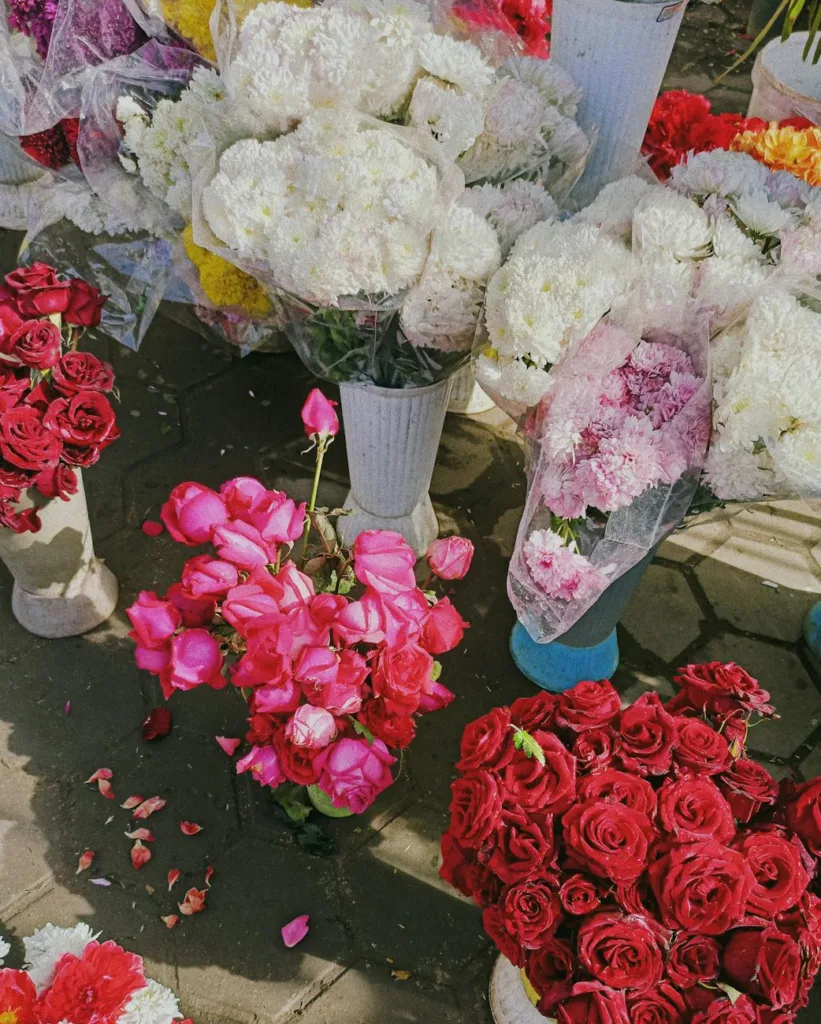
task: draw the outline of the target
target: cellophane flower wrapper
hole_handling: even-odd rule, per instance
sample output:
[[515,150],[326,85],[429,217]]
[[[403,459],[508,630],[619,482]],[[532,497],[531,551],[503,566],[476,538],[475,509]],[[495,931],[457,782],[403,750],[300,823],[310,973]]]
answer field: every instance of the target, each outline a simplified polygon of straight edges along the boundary
[[[607,587],[650,553],[683,520],[698,484],[709,435],[710,410],[709,345],[707,326],[703,318],[693,314],[678,335],[621,330],[603,322],[553,369],[550,391],[524,424],[527,458],[528,494],[508,572],[508,594],[520,621],[535,641],[546,644],[565,633],[592,607]],[[547,478],[558,457],[549,448],[548,440],[566,428],[567,409],[572,408],[580,423],[595,423],[608,374],[625,364],[641,343],[660,343],[684,353],[701,383],[679,412],[688,431],[687,461],[670,474],[672,480],[648,487],[627,504],[607,513],[589,506],[572,521],[576,556],[583,558],[570,569],[574,577],[563,596],[551,596],[538,584],[528,563],[526,545],[546,530],[552,539],[562,523],[546,504]],[[601,343],[601,331],[608,331],[607,345]],[[563,549],[559,556],[570,559]]]

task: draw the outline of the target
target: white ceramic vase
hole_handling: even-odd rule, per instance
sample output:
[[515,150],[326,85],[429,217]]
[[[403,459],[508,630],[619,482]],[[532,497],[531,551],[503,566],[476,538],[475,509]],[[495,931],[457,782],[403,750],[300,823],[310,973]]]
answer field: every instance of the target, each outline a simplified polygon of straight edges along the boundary
[[549,1018],[545,1018],[531,1002],[525,991],[520,971],[501,954],[492,970],[489,992],[489,1002],[495,1024],[548,1024]]
[[495,403],[479,385],[476,380],[471,364],[467,365],[453,375],[449,404],[448,402],[447,412],[469,415],[474,415],[486,412],[493,408]]
[[780,39],[774,39],[761,50],[756,59],[752,72],[753,91],[748,110],[748,116],[761,118],[768,121],[804,116],[817,124],[821,123],[821,71],[818,64],[813,64],[811,57],[805,61],[802,54],[808,38],[808,32],[792,33],[789,39],[782,43]]
[[687,0],[652,0],[648,2],[627,2],[623,0],[555,0],[551,25],[551,58],[569,73],[582,92],[577,118],[583,130],[596,132],[596,141],[585,171],[571,195],[573,205],[587,205],[603,186],[633,171],[652,109],[680,27]]
[[[80,635],[101,624],[111,615],[117,603],[118,585],[114,574],[95,556],[82,478],[78,471],[78,492],[67,501],[54,499],[38,510],[43,528],[35,533],[17,534],[7,528],[0,527],[0,557],[13,577],[12,610],[19,623],[31,633],[48,639]],[[18,506],[23,508],[38,504],[27,492]]]
[[401,534],[420,557],[438,534],[438,525],[428,492],[447,408],[451,381],[446,380],[423,388],[393,389],[369,385],[348,383],[340,385],[342,413],[351,485],[351,489],[344,506],[351,514],[339,518],[337,528],[343,544],[350,545],[361,532],[374,529],[391,530]]

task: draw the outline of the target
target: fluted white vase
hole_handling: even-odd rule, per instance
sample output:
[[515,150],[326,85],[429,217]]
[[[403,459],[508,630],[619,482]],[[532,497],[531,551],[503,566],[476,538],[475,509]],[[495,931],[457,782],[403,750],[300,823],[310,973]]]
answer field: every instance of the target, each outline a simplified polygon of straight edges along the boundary
[[342,384],[340,388],[342,413],[351,485],[344,507],[350,514],[339,518],[337,528],[343,544],[350,545],[361,532],[374,529],[391,530],[401,534],[420,557],[438,534],[438,524],[428,493],[450,393],[450,379],[422,388],[394,389],[362,384]]
[[[42,527],[38,532],[19,534],[0,526],[0,557],[13,577],[12,610],[18,622],[31,633],[46,638],[56,638],[80,635],[101,624],[111,615],[117,603],[118,585],[115,576],[95,555],[82,478],[78,471],[78,491],[67,501],[54,499],[38,509]],[[17,506],[22,509],[39,504],[27,491]]]
[[480,386],[476,380],[472,367],[469,363],[452,376],[452,386],[447,411],[453,413],[468,415],[473,415],[486,412],[493,408],[495,403]]
[[551,28],[551,58],[570,75],[582,92],[577,118],[582,129],[596,132],[596,141],[584,173],[572,192],[573,205],[587,205],[604,185],[633,171],[647,126],[681,23],[687,0],[653,0],[649,2],[628,2],[624,0],[554,0]]

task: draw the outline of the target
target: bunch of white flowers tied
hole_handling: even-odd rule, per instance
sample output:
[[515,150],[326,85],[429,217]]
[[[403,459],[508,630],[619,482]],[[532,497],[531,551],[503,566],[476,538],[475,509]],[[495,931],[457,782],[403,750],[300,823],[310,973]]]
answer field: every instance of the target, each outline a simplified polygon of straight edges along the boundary
[[487,283],[519,233],[551,216],[583,169],[590,143],[573,120],[579,95],[563,71],[543,61],[515,56],[495,70],[475,44],[435,34],[429,11],[414,0],[334,0],[309,10],[277,2],[260,4],[242,23],[232,57],[220,73],[200,68],[177,101],[162,100],[152,112],[125,94],[117,109],[125,130],[126,164],[153,194],[193,223],[195,241],[257,277],[280,302],[292,343],[314,373],[334,381],[371,381],[391,387],[431,384],[455,371],[468,358]]

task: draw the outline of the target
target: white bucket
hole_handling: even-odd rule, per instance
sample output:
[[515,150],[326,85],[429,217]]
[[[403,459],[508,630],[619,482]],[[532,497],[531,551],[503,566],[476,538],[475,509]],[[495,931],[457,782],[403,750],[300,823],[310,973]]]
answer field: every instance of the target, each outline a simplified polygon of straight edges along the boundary
[[339,517],[337,528],[343,544],[349,546],[362,531],[375,529],[390,530],[400,533],[421,557],[438,534],[438,525],[428,492],[438,450],[450,389],[450,379],[423,388],[393,389],[361,384],[340,385],[342,413],[351,485],[344,507],[352,514]]
[[493,400],[477,383],[471,364],[468,364],[452,376],[452,386],[447,411],[451,413],[474,415],[486,412],[496,406]]
[[520,971],[507,960],[504,956],[500,954],[492,972],[489,991],[489,1003],[495,1024],[547,1024],[547,1019],[532,1004],[525,991]]
[[821,124],[821,64],[813,64],[811,57],[806,61],[802,60],[802,53],[808,37],[808,32],[792,33],[788,40],[782,43],[780,39],[773,40],[764,47],[757,56],[752,73],[753,91],[748,111],[748,116],[774,121],[802,115],[817,124]]
[[650,117],[681,23],[687,0],[655,0],[649,3],[614,0],[555,0],[551,25],[551,59],[568,72],[583,93],[577,118],[583,129],[597,132],[596,142],[584,173],[570,196],[574,204],[588,204],[603,186],[633,171]]

